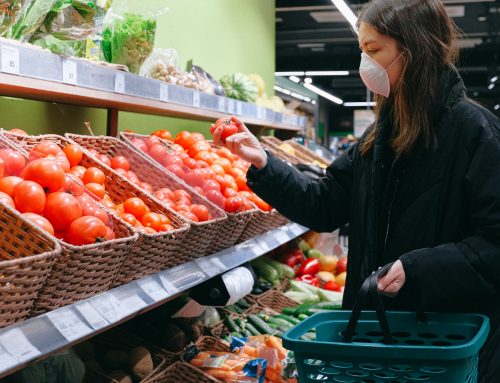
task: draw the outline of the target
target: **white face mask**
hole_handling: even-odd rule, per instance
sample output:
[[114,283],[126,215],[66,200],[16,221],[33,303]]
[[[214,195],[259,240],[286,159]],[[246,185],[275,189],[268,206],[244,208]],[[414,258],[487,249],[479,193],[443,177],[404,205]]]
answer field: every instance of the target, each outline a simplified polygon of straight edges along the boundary
[[363,52],[361,55],[360,72],[360,76],[367,88],[374,93],[388,98],[390,94],[390,82],[388,74],[388,70],[398,61],[402,54],[397,57],[387,68],[382,67],[382,66],[367,54]]

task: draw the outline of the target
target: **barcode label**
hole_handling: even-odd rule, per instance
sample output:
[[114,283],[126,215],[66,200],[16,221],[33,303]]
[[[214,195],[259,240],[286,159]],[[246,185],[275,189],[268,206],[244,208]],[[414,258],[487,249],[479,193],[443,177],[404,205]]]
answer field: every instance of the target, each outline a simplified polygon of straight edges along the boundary
[[74,61],[72,61],[64,59],[63,62],[63,82],[67,84],[77,85],[77,63]]
[[160,274],[160,279],[162,284],[164,288],[170,296],[175,295],[178,291],[178,290],[168,279],[166,275],[164,275]]
[[52,323],[65,338],[70,342],[80,338],[92,332],[92,329],[85,325],[75,313],[68,309],[64,309],[56,311],[50,312],[46,315]]
[[168,293],[156,282],[152,280],[148,279],[150,280],[143,280],[138,282],[139,285],[144,292],[152,299],[156,302],[162,301],[168,297]]
[[122,311],[121,303],[115,297],[110,294],[105,294],[96,298],[92,299],[91,303],[94,308],[106,319],[111,323],[117,322],[118,320],[122,319],[124,315]]
[[10,355],[1,344],[0,347],[0,372],[5,371],[17,365],[18,363],[15,358]]
[[243,104],[241,102],[237,102],[236,105],[236,114],[238,115],[242,115],[243,113]]
[[117,73],[115,76],[115,86],[114,88],[116,93],[125,93],[125,75],[122,73]]
[[11,356],[19,362],[22,362],[30,360],[42,354],[37,348],[32,345],[20,329],[13,329],[8,331],[0,336],[0,343]]
[[1,48],[2,58],[1,67],[3,72],[8,73],[15,74],[19,74],[19,50],[17,47],[3,46]]
[[96,330],[106,327],[108,323],[94,307],[88,302],[77,303],[76,307],[77,309],[93,328]]
[[160,101],[164,102],[168,102],[169,100],[169,92],[168,85],[163,83],[160,83]]
[[121,304],[122,312],[123,316],[127,316],[128,315],[136,312],[147,306],[147,305],[139,296],[135,295],[122,299]]
[[200,106],[200,93],[196,91],[194,91],[193,94],[193,106],[199,108]]
[[225,98],[223,97],[219,97],[218,100],[218,110],[221,112],[225,112]]

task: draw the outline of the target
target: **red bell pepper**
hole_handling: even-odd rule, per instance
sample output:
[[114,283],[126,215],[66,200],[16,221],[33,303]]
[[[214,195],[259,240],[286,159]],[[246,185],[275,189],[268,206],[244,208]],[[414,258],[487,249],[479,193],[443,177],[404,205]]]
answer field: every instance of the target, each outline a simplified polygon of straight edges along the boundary
[[329,281],[325,283],[325,284],[322,288],[326,290],[333,291],[341,292],[341,288],[342,287],[333,281]]
[[318,287],[320,286],[320,282],[318,278],[313,275],[307,274],[297,277],[294,279],[308,284],[313,286]]
[[288,265],[289,267],[294,268],[302,262],[303,258],[303,254],[302,254],[299,249],[298,252],[293,251],[287,252],[288,253],[282,255],[279,259],[280,262]]
[[299,276],[307,274],[315,275],[316,274],[320,271],[320,264],[318,259],[314,258],[309,258],[305,260],[297,271],[296,274]]

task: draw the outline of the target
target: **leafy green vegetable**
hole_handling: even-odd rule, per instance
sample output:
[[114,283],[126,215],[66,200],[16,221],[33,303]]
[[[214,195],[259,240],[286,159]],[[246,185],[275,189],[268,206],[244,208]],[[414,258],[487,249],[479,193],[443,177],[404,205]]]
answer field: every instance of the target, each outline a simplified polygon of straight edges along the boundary
[[154,43],[156,28],[156,20],[147,19],[140,15],[131,13],[125,13],[122,18],[117,18],[109,25],[104,29],[102,46],[106,60],[113,63],[127,65],[130,71],[134,73],[138,73],[141,66],[145,60],[151,53],[154,47]]
[[28,41],[37,30],[43,22],[46,16],[53,7],[57,0],[32,0],[25,3],[22,9],[18,19],[14,25],[12,25],[7,34],[7,37],[12,39],[24,41]]
[[15,22],[18,15],[24,3],[20,0],[12,0],[10,1],[3,1],[5,2],[0,1],[0,36],[3,36],[11,25]]

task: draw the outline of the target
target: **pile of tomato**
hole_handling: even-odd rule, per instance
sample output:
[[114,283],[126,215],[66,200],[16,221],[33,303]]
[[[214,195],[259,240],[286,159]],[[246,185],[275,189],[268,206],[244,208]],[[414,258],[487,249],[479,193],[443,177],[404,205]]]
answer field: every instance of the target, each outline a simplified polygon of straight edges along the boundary
[[[136,147],[151,157],[216,205],[230,213],[234,213],[251,210],[256,207],[264,211],[273,210],[270,206],[249,189],[247,185],[246,174],[250,164],[232,153],[226,148],[213,146],[201,133],[191,133],[187,131],[182,131],[173,138],[169,131],[160,129],[147,138],[135,137],[131,139],[131,143]],[[161,139],[171,141],[168,146]]]

